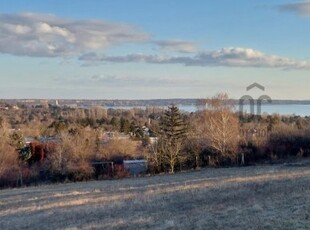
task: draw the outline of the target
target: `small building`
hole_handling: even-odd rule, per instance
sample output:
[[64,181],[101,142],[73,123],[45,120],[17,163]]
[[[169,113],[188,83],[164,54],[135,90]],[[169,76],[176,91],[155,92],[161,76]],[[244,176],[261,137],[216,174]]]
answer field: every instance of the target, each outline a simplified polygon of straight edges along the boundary
[[147,172],[148,168],[148,164],[147,160],[125,160],[123,161],[124,167],[131,175],[145,174]]
[[93,169],[94,167],[94,173],[96,178],[99,179],[102,177],[107,176],[113,176],[114,174],[114,166],[115,166],[113,161],[93,161],[91,162]]

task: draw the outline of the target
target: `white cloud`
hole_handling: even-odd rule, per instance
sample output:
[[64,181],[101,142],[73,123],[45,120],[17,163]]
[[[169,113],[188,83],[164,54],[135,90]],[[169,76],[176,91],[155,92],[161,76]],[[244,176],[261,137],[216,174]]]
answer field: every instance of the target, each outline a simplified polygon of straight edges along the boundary
[[197,51],[197,44],[192,42],[177,40],[160,40],[158,41],[154,41],[153,43],[159,46],[161,49],[169,51],[174,51],[184,53],[192,53]]
[[266,54],[257,50],[246,48],[224,48],[216,51],[200,53],[194,56],[163,56],[155,55],[133,54],[122,56],[107,56],[103,55],[101,56],[94,53],[89,53],[82,56],[79,59],[88,63],[97,63],[104,62],[121,63],[134,62],[160,64],[182,64],[188,66],[216,66],[239,67],[260,67],[271,68],[294,69],[310,69],[310,63],[306,61],[301,61],[279,56]]
[[302,2],[290,4],[286,4],[279,6],[279,9],[282,11],[286,11],[296,13],[305,16],[310,16],[310,2],[308,1],[304,2]]
[[150,36],[145,33],[139,31],[135,28],[126,24],[114,23],[96,20],[76,20],[58,17],[51,15],[45,15],[29,13],[23,13],[19,14],[0,14],[0,52],[16,55],[37,56],[43,57],[64,56],[75,54],[92,49],[104,48],[110,46],[126,43],[135,43],[148,41]]

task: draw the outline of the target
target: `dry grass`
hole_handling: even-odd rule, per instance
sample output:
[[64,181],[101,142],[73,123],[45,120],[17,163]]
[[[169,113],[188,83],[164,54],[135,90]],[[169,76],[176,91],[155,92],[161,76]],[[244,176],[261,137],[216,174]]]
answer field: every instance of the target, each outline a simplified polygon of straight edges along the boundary
[[270,166],[218,169],[210,169],[194,172],[160,176],[110,181],[91,182],[44,186],[19,189],[9,189],[0,191],[0,229],[132,229],[310,229],[310,166],[277,166]]

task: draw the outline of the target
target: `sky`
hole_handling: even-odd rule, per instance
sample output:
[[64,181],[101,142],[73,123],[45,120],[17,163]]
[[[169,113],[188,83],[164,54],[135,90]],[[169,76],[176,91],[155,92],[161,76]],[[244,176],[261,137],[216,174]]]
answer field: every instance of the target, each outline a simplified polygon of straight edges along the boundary
[[[218,93],[226,93],[232,98],[238,99],[246,94],[260,95],[267,94],[273,99],[296,99],[301,100],[310,99],[310,1],[280,0],[264,0],[260,1],[246,0],[233,1],[229,0],[158,0],[154,1],[136,0],[22,0],[0,0],[0,98],[80,99],[149,99],[172,98],[204,98],[211,97]],[[246,87],[255,82],[265,86],[264,92],[257,89],[247,92]]]

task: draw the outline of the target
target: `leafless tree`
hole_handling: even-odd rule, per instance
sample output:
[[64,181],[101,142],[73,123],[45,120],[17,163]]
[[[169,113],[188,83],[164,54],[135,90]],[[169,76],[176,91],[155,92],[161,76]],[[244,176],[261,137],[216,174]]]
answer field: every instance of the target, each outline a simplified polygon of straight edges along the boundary
[[201,133],[199,134],[206,139],[205,140],[208,146],[215,154],[215,162],[219,163],[220,159],[227,158],[234,160],[237,155],[238,146],[239,130],[239,122],[237,116],[233,112],[233,106],[228,98],[227,94],[219,94],[214,97],[210,99],[206,99],[205,109],[200,112],[200,117],[198,122],[200,126],[197,131]]
[[9,181],[16,181],[18,178],[20,174],[20,170],[19,163],[18,154],[14,147],[10,143],[9,136],[8,127],[7,123],[3,122],[1,122],[0,126],[0,178],[1,184],[4,183],[8,180]]

